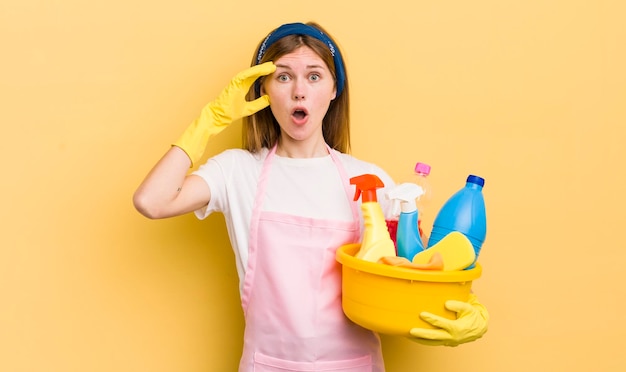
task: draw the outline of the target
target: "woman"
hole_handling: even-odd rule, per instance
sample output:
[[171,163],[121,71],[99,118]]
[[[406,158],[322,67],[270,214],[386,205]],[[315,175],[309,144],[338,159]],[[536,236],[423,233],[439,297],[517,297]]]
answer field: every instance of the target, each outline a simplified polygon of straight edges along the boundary
[[[208,104],[180,138],[151,171],[135,193],[134,204],[140,212],[150,218],[165,218],[194,211],[200,219],[215,211],[224,214],[240,277],[240,291],[246,324],[240,371],[325,371],[385,371],[378,335],[351,323],[342,313],[340,268],[335,260],[335,249],[341,245],[359,241],[362,227],[358,204],[352,201],[351,177],[367,173],[376,174],[386,186],[393,186],[393,181],[382,169],[346,154],[349,149],[348,81],[340,50],[330,36],[317,24],[292,23],[284,25],[271,32],[260,44],[254,55],[252,67],[236,76],[216,100]],[[244,149],[228,150],[212,158],[189,176],[186,172],[201,158],[209,139],[233,121],[244,117]],[[378,199],[384,204],[383,189]]]

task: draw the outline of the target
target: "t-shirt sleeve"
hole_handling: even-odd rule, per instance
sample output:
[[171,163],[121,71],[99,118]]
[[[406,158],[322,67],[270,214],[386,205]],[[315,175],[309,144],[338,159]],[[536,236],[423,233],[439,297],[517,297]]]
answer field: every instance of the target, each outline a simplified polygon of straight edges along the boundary
[[226,192],[227,176],[225,171],[231,168],[227,165],[234,161],[232,152],[226,151],[209,159],[195,171],[192,174],[200,177],[206,182],[210,190],[211,196],[209,203],[204,207],[194,212],[198,219],[204,219],[214,212],[224,212],[224,208],[227,206],[226,199]]

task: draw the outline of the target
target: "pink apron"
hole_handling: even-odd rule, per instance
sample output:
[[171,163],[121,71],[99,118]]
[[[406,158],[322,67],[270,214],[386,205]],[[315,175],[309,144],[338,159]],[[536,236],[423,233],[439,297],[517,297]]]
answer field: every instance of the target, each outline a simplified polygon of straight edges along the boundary
[[[336,249],[341,245],[359,241],[360,223],[357,204],[351,202],[354,221],[325,220],[302,217],[272,212],[262,211],[267,182],[276,147],[269,152],[265,161],[259,182],[252,214],[249,250],[249,259],[242,296],[242,302],[246,323],[243,352],[239,372],[304,371],[314,371],[355,372],[384,371],[384,367],[378,335],[355,324],[344,316],[341,305],[341,268],[335,259]],[[347,197],[351,200],[351,192],[347,175],[340,161],[333,152],[328,149],[340,174]]]

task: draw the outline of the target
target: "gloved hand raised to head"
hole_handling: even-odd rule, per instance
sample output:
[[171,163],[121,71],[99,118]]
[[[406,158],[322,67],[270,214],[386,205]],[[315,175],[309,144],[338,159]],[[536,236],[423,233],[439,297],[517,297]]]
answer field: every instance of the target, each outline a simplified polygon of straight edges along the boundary
[[182,135],[173,145],[177,146],[184,150],[191,160],[193,166],[203,155],[209,139],[235,120],[251,115],[270,105],[269,97],[264,95],[253,101],[246,101],[246,96],[250,88],[258,78],[273,73],[277,67],[270,61],[247,69],[236,75],[218,97],[203,108],[199,117],[193,122],[189,126]]
[[435,346],[441,345],[448,346],[455,346],[476,340],[486,333],[488,326],[489,315],[485,307],[479,302],[474,294],[470,294],[468,301],[464,302],[452,300],[446,302],[445,307],[449,310],[453,311],[457,313],[457,319],[452,320],[426,312],[420,313],[420,318],[438,328],[436,329],[414,328],[410,330],[411,337],[410,339],[424,345]]

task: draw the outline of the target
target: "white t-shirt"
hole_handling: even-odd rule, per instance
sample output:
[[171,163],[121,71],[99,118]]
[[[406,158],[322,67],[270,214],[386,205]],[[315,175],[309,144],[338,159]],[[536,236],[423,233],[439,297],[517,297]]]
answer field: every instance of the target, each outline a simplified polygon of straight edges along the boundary
[[[351,185],[351,195],[347,196],[336,166],[330,155],[314,158],[288,158],[275,155],[272,164],[263,203],[263,210],[320,219],[352,220],[351,204],[356,188]],[[231,149],[211,158],[193,174],[199,176],[205,180],[211,191],[211,199],[208,205],[195,213],[199,219],[203,219],[213,212],[223,212],[231,244],[234,250],[241,291],[248,259],[249,230],[259,177],[269,150],[265,149],[256,154],[240,149]],[[377,195],[386,217],[391,217],[389,203],[384,194],[387,189],[394,186],[394,182],[389,175],[376,165],[359,160],[349,155],[332,150],[340,160],[349,178],[364,174],[376,174],[386,186],[378,190]],[[361,215],[361,227],[363,223]]]

